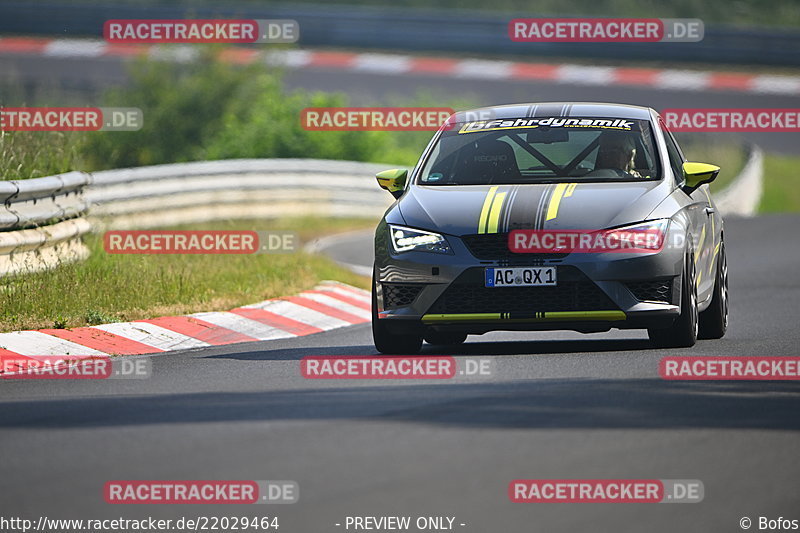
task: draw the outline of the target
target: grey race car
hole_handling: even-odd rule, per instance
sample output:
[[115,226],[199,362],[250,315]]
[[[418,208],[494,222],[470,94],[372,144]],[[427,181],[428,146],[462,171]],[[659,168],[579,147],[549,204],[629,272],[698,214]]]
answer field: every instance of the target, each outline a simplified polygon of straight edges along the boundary
[[[509,105],[456,113],[434,136],[412,172],[396,169],[377,174],[378,183],[397,198],[376,228],[372,328],[376,348],[383,353],[416,353],[423,342],[448,346],[464,342],[467,336],[495,330],[573,330],[586,333],[607,331],[612,328],[645,329],[657,347],[689,347],[699,338],[721,338],[728,323],[728,288],[723,223],[710,198],[707,184],[716,178],[720,167],[687,161],[659,114],[650,108],[600,103],[548,103]],[[620,250],[563,247],[519,249],[511,246],[533,236],[559,232],[611,236],[645,234],[657,235],[648,245]]]

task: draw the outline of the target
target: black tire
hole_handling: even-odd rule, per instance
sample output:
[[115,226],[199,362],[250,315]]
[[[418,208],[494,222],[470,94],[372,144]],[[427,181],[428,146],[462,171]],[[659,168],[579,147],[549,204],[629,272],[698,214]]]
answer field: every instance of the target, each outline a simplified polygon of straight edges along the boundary
[[391,324],[387,324],[385,320],[379,320],[377,314],[377,292],[374,272],[373,271],[372,292],[372,329],[374,345],[380,353],[390,355],[413,355],[420,351],[422,343],[422,334],[416,334],[409,330],[401,331],[394,330]]
[[452,346],[459,345],[465,342],[467,338],[467,333],[429,331],[424,336],[424,340],[431,345]]
[[681,285],[681,312],[670,327],[661,329],[649,328],[648,335],[651,342],[656,348],[677,348],[694,346],[698,337],[699,321],[697,302],[697,292],[694,253],[686,256]]
[[725,335],[728,324],[729,301],[728,288],[728,276],[726,255],[724,241],[720,243],[720,249],[717,261],[717,265],[715,283],[712,300],[708,308],[699,315],[699,339],[717,339],[721,338]]

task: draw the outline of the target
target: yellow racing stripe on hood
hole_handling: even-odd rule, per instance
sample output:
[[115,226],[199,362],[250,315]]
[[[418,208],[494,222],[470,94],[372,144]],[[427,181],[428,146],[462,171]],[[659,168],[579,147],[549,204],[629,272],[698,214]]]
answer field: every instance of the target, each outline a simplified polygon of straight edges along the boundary
[[489,190],[486,196],[480,215],[478,227],[478,234],[486,233],[490,211],[498,186],[492,186]]
[[490,211],[488,223],[487,233],[497,233],[498,229],[500,216],[507,192],[502,193],[497,193],[494,198]]
[[[559,183],[556,187],[550,199],[546,215],[546,221],[552,220],[557,217],[560,204],[561,201],[570,186],[577,184]],[[573,194],[570,190],[568,195]]]

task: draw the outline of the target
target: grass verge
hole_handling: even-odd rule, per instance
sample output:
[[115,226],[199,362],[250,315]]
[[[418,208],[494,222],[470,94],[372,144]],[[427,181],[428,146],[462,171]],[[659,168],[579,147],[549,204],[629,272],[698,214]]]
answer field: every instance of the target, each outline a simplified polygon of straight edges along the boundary
[[[0,331],[29,329],[74,327],[205,311],[221,311],[271,298],[291,295],[310,288],[323,279],[333,279],[364,288],[369,288],[369,281],[348,271],[327,258],[303,253],[244,255],[113,255],[104,252],[101,235],[89,235],[84,239],[92,254],[85,262],[63,265],[51,271],[0,279]],[[183,226],[179,229],[238,229],[295,231],[303,242],[327,234],[375,226],[371,219],[288,218],[270,221],[243,221]]]
[[716,141],[710,136],[705,136],[699,133],[692,136],[679,137],[685,155],[689,161],[709,163],[721,167],[720,174],[710,186],[712,192],[718,192],[724,189],[741,171],[746,161],[747,151],[738,143]]
[[79,152],[82,145],[82,139],[81,134],[58,132],[10,132],[0,130],[0,179],[5,180],[16,180],[36,178],[67,172],[78,168]]
[[764,163],[764,191],[759,208],[760,213],[787,212],[800,212],[800,157],[771,154],[765,154]]

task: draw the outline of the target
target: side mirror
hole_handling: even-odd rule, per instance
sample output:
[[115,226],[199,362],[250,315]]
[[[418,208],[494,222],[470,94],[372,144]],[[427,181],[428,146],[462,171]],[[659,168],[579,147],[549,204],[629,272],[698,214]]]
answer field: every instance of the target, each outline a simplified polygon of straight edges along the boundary
[[396,198],[402,195],[406,182],[408,174],[408,170],[404,169],[391,169],[376,174],[377,181],[380,187],[388,191]]
[[684,189],[691,193],[703,184],[712,182],[717,176],[721,168],[711,164],[692,162],[686,162],[682,164],[685,181]]

